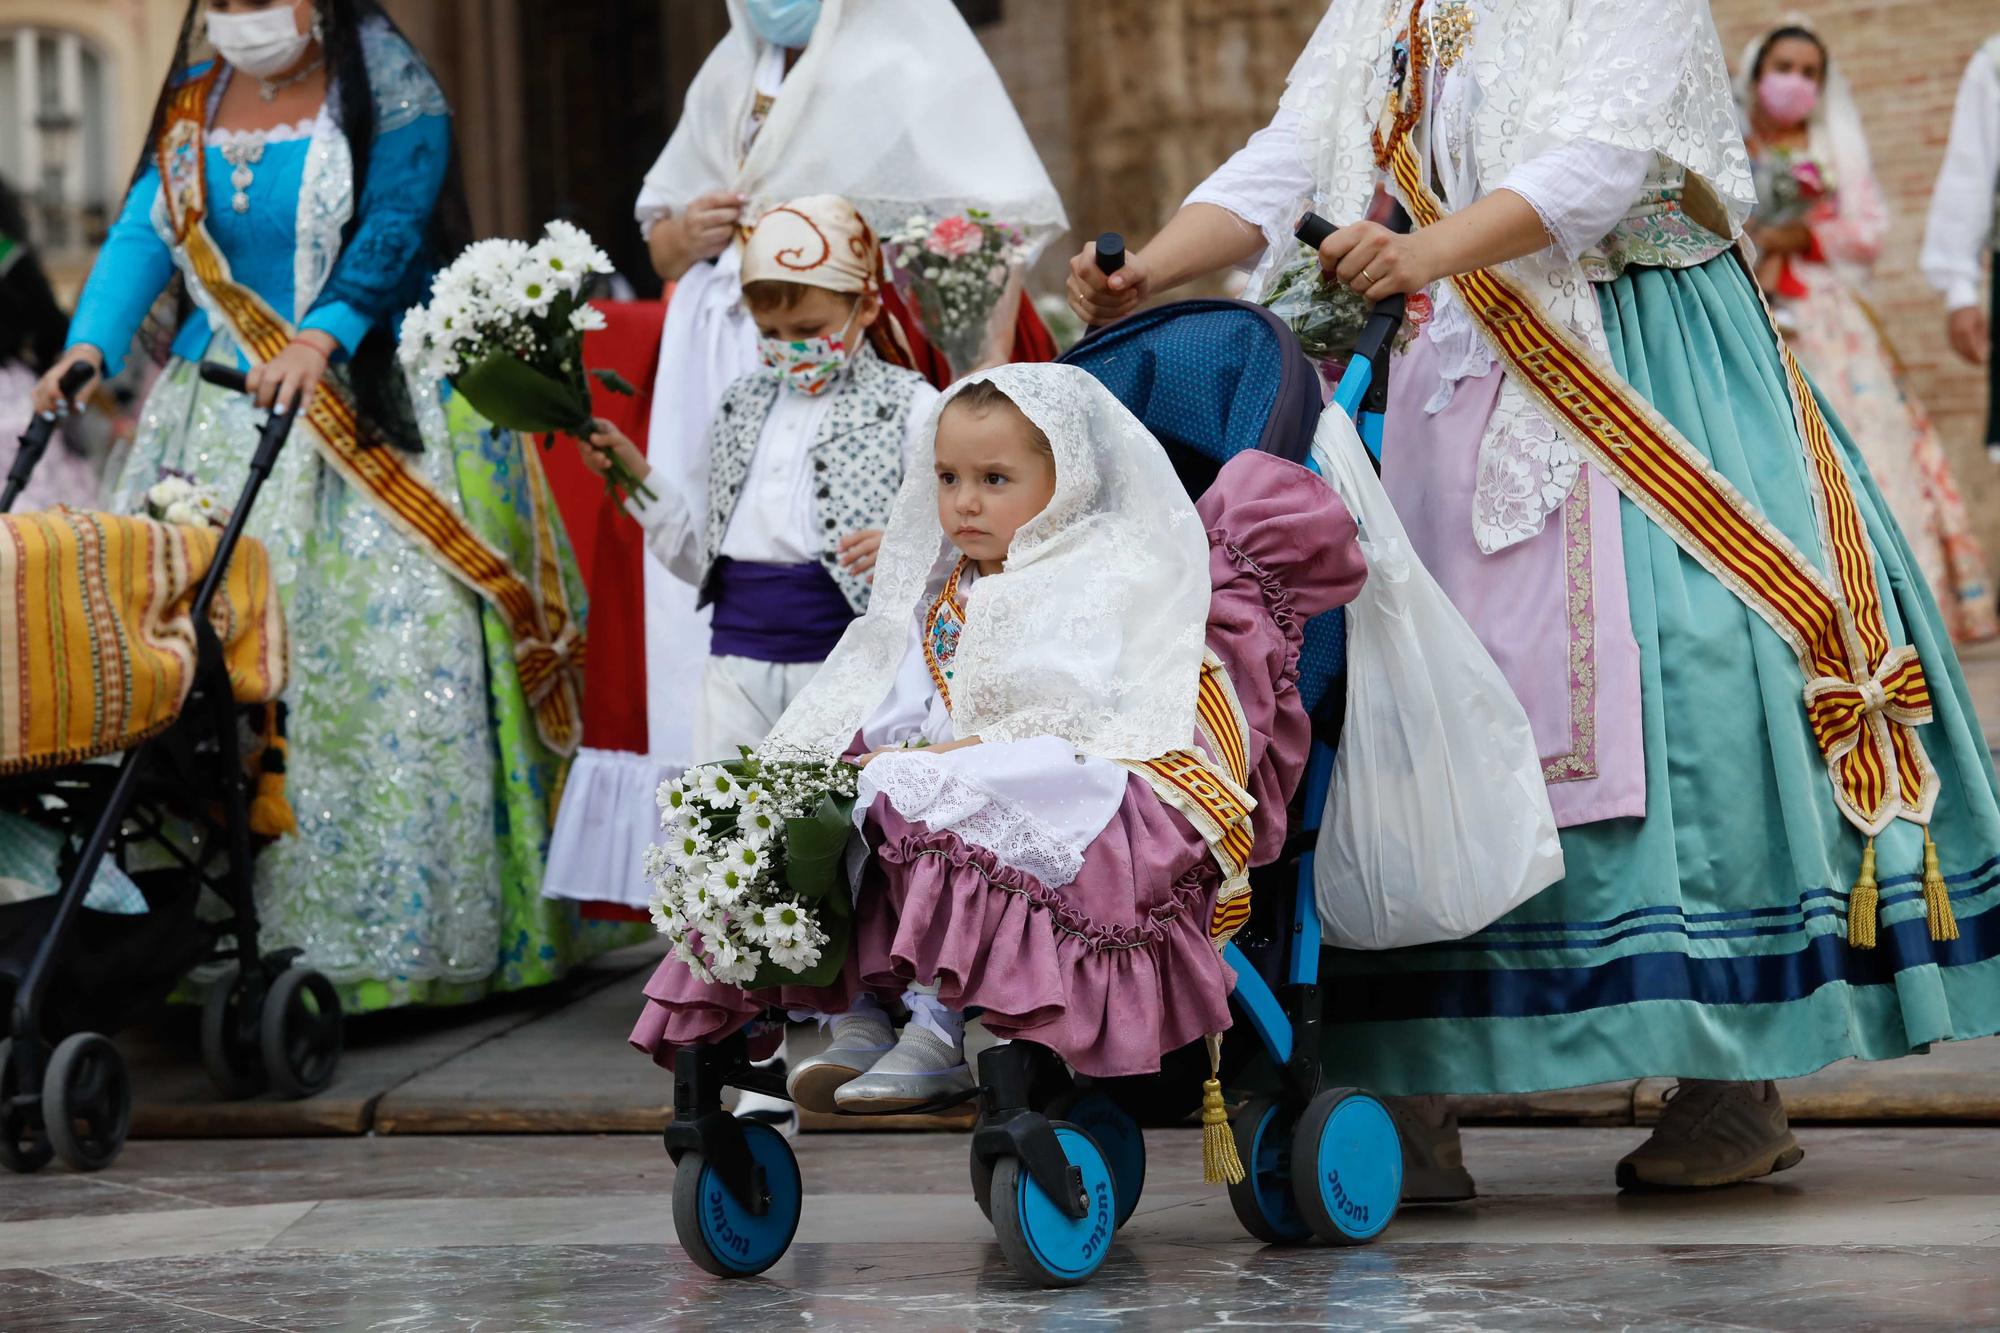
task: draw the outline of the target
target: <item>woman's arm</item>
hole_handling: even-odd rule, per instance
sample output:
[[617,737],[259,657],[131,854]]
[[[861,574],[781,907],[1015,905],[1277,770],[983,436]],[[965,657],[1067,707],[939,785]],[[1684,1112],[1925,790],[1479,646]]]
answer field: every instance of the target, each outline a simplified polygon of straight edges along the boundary
[[449,115],[424,115],[376,139],[358,207],[358,222],[336,261],[326,284],[300,326],[300,332],[319,331],[330,336],[340,355],[352,355],[376,323],[401,313],[395,306],[406,294],[412,269],[420,262],[429,239],[429,225],[443,186],[451,152]]
[[1068,292],[1072,309],[1089,323],[1106,323],[1131,313],[1143,300],[1203,276],[1253,261],[1274,238],[1290,228],[1298,202],[1311,196],[1314,182],[1301,157],[1295,113],[1282,107],[1268,124],[1190,194],[1179,211],[1145,248],[1129,256],[1123,270],[1108,279],[1095,265],[1094,244],[1088,243],[1072,261]]
[[[88,346],[107,375],[119,374],[134,337],[149,310],[167,286],[175,271],[172,253],[153,228],[152,211],[160,187],[157,169],[149,167],[135,183],[95,262],[72,319],[68,337],[69,353]],[[77,358],[66,354],[57,370]]]

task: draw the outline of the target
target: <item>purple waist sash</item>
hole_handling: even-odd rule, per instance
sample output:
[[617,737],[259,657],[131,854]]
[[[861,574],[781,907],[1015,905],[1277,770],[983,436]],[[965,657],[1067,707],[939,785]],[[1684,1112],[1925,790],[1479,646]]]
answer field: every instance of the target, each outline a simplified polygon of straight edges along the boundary
[[721,559],[716,562],[707,589],[714,603],[710,653],[773,663],[794,664],[824,661],[856,615],[831,575],[818,563],[780,564]]

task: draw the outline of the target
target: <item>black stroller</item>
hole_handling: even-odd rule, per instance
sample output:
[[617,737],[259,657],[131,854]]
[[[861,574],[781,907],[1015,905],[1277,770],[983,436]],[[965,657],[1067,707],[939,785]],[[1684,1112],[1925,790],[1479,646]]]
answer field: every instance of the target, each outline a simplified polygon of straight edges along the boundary
[[[197,655],[192,690],[168,728],[109,763],[100,759],[0,778],[0,810],[57,832],[62,841],[59,893],[0,907],[0,998],[12,1012],[8,1038],[0,1043],[0,1162],[15,1172],[34,1172],[57,1156],[78,1170],[100,1170],[117,1158],[131,1125],[132,1091],[124,1060],[108,1037],[168,995],[194,966],[227,964],[207,989],[200,1022],[203,1065],[224,1095],[243,1098],[268,1088],[293,1099],[313,1095],[332,1082],[342,1048],[339,994],[322,974],[296,965],[298,950],[261,954],[252,888],[253,839],[240,732],[243,718],[209,614],[251,510],[289,432],[292,414],[273,412],[263,430],[242,491],[191,607]],[[84,902],[106,857],[125,869],[129,850],[143,845],[160,868],[127,870],[146,903],[143,915],[94,911]],[[30,426],[0,510],[9,507],[43,449],[51,423],[45,418]],[[205,364],[203,379],[241,393],[245,377],[235,369]],[[219,921],[196,911],[205,888],[228,909]]]

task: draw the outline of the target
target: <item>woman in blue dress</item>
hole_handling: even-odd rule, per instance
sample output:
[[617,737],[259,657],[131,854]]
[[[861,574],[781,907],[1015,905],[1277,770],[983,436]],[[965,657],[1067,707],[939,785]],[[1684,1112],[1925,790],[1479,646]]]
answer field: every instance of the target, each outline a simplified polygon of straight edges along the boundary
[[[425,298],[431,274],[469,239],[448,107],[427,66],[373,0],[210,0],[190,4],[177,58],[129,197],[80,299],[67,350],[37,390],[53,408],[60,376],[76,360],[116,375],[148,310],[169,290],[180,307],[172,357],[149,393],[128,462],[109,488],[108,508],[133,512],[168,468],[233,495],[243,480],[264,407],[309,403],[324,378],[357,409],[359,446],[383,451],[518,571],[543,569],[565,590],[571,624],[581,623],[581,584],[531,451],[434,385],[406,379],[394,356],[398,316]],[[613,940],[538,897],[562,757],[524,692],[509,624],[341,470],[318,433],[296,429],[250,520],[285,590],[292,641],[287,785],[300,827],[260,855],[257,899],[267,939],[295,947],[340,985],[349,1013],[413,1003],[452,1003],[555,979],[575,959]],[[218,290],[276,314],[289,341],[248,357],[240,312]],[[201,159],[163,149],[195,87],[205,101],[205,123],[188,130]],[[247,369],[251,398],[204,384],[196,371],[207,360]],[[192,188],[162,190],[161,162],[191,174]],[[203,16],[212,63],[189,61]],[[224,273],[201,272],[201,253],[219,254]]]

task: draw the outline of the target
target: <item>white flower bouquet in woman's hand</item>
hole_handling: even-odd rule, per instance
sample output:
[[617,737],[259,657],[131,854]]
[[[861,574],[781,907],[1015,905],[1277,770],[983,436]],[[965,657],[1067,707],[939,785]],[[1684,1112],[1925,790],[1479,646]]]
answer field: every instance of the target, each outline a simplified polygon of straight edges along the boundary
[[651,912],[657,928],[672,941],[674,955],[703,981],[718,981],[751,989],[780,985],[827,986],[839,975],[851,934],[852,907],[844,871],[844,855],[855,798],[857,769],[838,760],[745,751],[739,760],[700,766],[658,788],[665,843],[648,848],[647,873],[655,888]]
[[[612,272],[610,260],[585,231],[564,221],[553,221],[534,245],[506,238],[475,242],[434,278],[430,303],[407,312],[401,334],[400,357],[410,373],[451,382],[483,416],[502,428],[543,436],[545,447],[556,432],[586,439],[593,433],[589,379],[594,376],[614,391],[630,395],[633,387],[612,370],[587,371],[583,356],[583,334],[605,327],[604,315],[589,305],[583,294],[593,275]],[[614,458],[606,479],[609,489],[648,498],[652,493]]]
[[1011,289],[1030,250],[1020,230],[975,208],[937,219],[918,213],[885,239],[897,288],[914,304],[925,331],[946,355],[955,374],[968,374],[996,356],[1006,361],[1005,349],[993,348],[993,316]]

